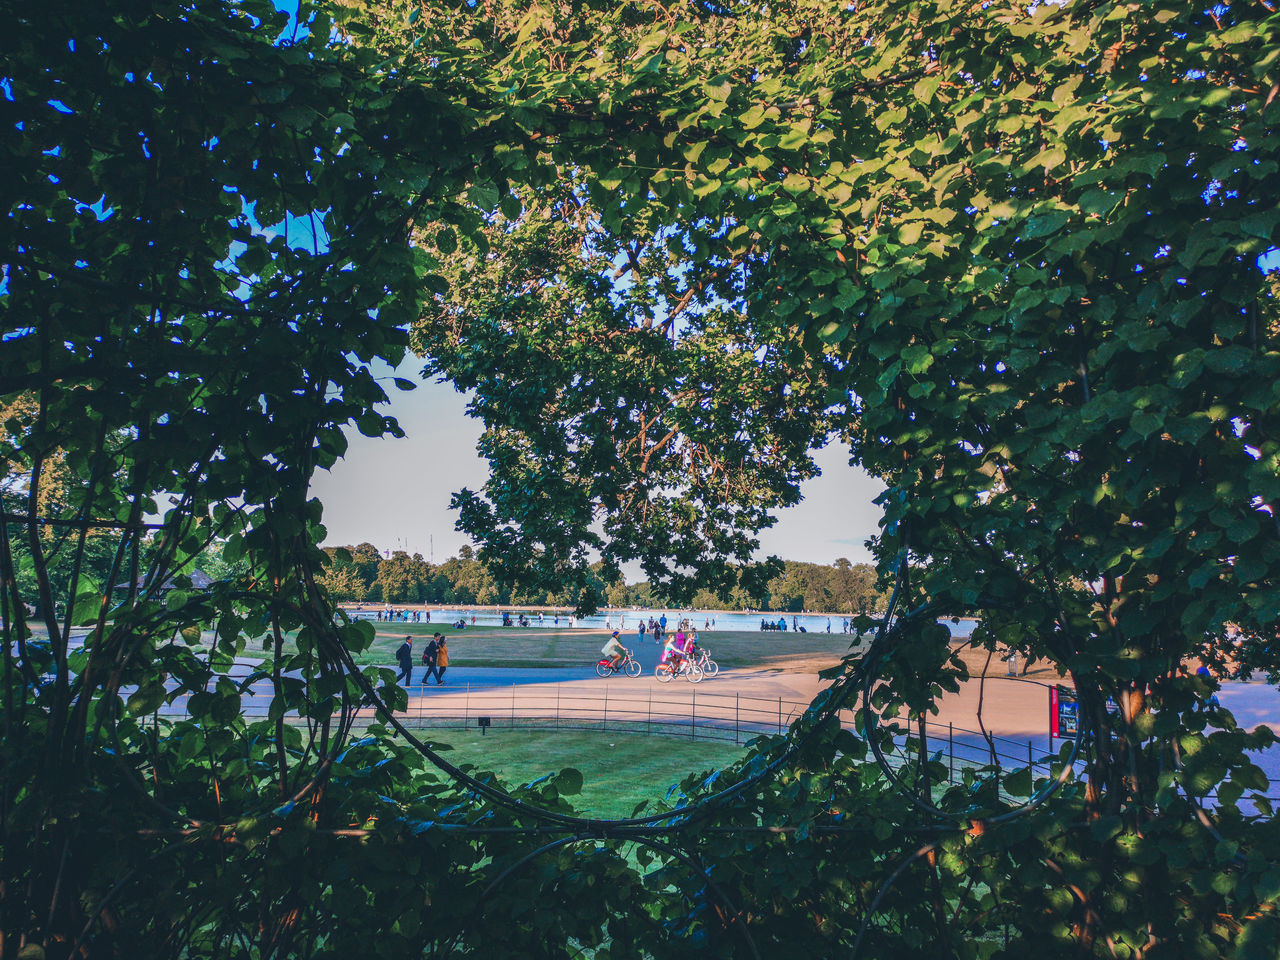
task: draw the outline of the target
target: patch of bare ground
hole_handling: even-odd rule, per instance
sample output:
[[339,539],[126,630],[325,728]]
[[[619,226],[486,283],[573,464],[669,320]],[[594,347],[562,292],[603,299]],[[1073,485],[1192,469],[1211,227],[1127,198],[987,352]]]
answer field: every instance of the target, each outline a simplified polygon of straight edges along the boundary
[[[816,674],[839,663],[841,657],[827,652],[806,652],[787,655],[761,657],[755,667],[760,670],[784,673]],[[953,643],[953,651],[965,664],[972,678],[1008,676],[1007,648],[1000,648],[993,652],[972,646],[966,642]],[[1061,677],[1047,660],[1034,660],[1028,665],[1025,656],[1019,654],[1016,663],[1016,676],[1052,683],[1061,682]],[[867,647],[863,646],[856,652],[865,652]]]

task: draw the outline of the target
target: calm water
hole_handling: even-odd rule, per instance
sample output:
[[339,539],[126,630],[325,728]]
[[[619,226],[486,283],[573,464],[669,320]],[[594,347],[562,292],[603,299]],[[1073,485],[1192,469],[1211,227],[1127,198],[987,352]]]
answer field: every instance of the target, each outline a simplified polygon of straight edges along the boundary
[[[690,619],[699,631],[729,630],[744,631],[759,630],[762,619],[776,624],[783,614],[747,614],[726,612],[682,611],[664,609],[614,610],[574,619],[573,625],[579,628],[597,630],[618,629],[627,633],[637,633],[640,621],[657,620],[665,614],[668,629],[673,630],[683,617]],[[461,617],[480,626],[498,626],[502,623],[501,614],[490,609],[460,610],[431,609],[429,622],[449,624]],[[786,628],[789,632],[801,627],[807,632],[824,632],[841,633],[843,617],[807,614],[785,614]],[[541,621],[536,614],[528,615],[530,628],[563,629],[570,626],[570,618],[564,614],[554,615],[543,612]],[[975,621],[961,618],[957,624],[949,620],[940,620],[957,637],[968,637]],[[367,606],[365,610],[348,612],[360,618],[373,619],[377,607]],[[519,611],[512,608],[511,615],[514,622]],[[427,622],[425,612],[422,622]]]

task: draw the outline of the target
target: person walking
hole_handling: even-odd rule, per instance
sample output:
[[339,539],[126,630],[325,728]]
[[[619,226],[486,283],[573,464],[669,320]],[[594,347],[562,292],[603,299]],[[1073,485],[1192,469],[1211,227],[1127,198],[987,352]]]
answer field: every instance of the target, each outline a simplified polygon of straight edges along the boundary
[[439,645],[436,660],[436,681],[437,685],[442,685],[446,682],[444,679],[444,674],[449,662],[449,657],[446,638],[442,636],[439,639]]
[[422,663],[427,669],[422,681],[424,687],[430,680],[434,674],[438,680],[437,662],[440,642],[442,635],[437,631],[425,646],[422,656]]
[[397,682],[403,681],[405,686],[411,686],[412,656],[412,636],[406,636],[403,642],[396,652],[396,658],[399,663],[400,669],[397,675]]

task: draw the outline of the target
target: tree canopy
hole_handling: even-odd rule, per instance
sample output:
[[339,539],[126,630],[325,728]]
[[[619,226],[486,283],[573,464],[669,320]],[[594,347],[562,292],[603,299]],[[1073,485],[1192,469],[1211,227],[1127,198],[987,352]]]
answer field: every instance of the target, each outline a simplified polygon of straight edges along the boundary
[[[490,954],[559,957],[780,955],[781,950],[891,957],[933,948],[961,956],[1271,956],[1280,876],[1265,779],[1248,755],[1274,738],[1241,729],[1182,668],[1188,656],[1277,678],[1278,348],[1274,281],[1256,262],[1277,243],[1278,18],[1268,4],[952,2],[695,6],[344,1],[303,7],[293,28],[267,2],[53,3],[4,4],[0,104],[4,116],[3,439],[0,953],[2,957]],[[767,581],[776,565],[745,568],[757,532],[812,471],[811,450],[837,440],[887,484],[878,573],[894,595],[873,639],[786,737],[764,738],[737,768],[686,780],[676,805],[610,824],[573,815],[576,770],[506,791],[488,774],[454,765],[397,720],[406,698],[389,673],[354,666],[372,631],[335,615],[323,585],[321,506],[306,496],[309,477],[344,453],[343,428],[396,433],[370,362],[400,359],[411,344],[430,371],[473,391],[492,480],[459,496],[460,521],[503,582],[570,588],[589,606],[594,565],[640,561],[654,585],[676,596]],[[1055,664],[1081,697],[1080,768],[1060,758],[1052,780],[995,768],[945,788],[919,721],[965,674],[937,617],[977,615],[977,644],[1006,643]],[[232,660],[265,633],[273,704],[267,720],[245,720]],[[203,550],[224,541],[213,585],[191,582]],[[158,708],[181,699],[190,716],[166,721]],[[905,746],[907,765],[871,762]],[[834,717],[859,706],[853,733]]]

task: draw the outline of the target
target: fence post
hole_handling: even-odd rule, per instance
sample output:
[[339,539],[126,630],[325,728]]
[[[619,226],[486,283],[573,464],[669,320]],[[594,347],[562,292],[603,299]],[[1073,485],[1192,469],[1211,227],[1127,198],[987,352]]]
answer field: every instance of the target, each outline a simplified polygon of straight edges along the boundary
[[1031,775],[1031,780],[1034,787],[1035,778],[1034,769],[1033,747],[1032,742],[1029,738],[1027,742],[1028,762],[1028,768]]
[[466,688],[466,695],[464,703],[464,723],[463,728],[465,730],[469,721],[469,709],[470,687],[470,683],[467,681]]
[[739,744],[739,727],[740,692],[735,691],[735,745]]
[[556,702],[555,727],[557,730],[561,728],[560,705],[560,699],[561,693],[559,683],[556,687],[557,698]]
[[692,694],[691,707],[691,739],[696,739],[696,688],[691,691]]
[[953,722],[949,722],[949,768],[948,778],[949,782],[954,782],[954,726]]
[[778,705],[778,727],[777,731],[780,736],[782,732],[782,698],[779,696]]
[[514,729],[515,723],[515,710],[516,688],[517,684],[513,683],[512,688],[511,713],[510,722],[511,729]]
[[605,687],[604,710],[602,724],[602,730],[607,730],[607,719],[608,697],[608,686]]
[[653,688],[651,683],[648,692],[648,715],[646,732],[651,734],[652,730],[652,698]]

